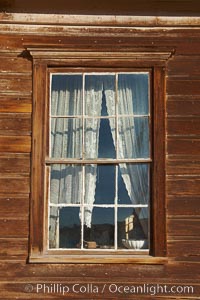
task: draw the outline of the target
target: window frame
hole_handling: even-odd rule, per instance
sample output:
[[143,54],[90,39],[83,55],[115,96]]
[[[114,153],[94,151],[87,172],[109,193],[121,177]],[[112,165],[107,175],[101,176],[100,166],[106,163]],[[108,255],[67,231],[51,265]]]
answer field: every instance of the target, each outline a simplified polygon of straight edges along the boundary
[[[33,120],[31,178],[31,199],[30,222],[30,244],[29,262],[74,263],[152,263],[162,263],[166,261],[166,222],[165,199],[165,65],[167,61],[173,53],[167,49],[160,50],[153,48],[149,49],[129,49],[129,52],[78,51],[69,49],[48,47],[44,47],[36,45],[26,46],[33,58]],[[62,68],[73,68],[100,69],[98,68],[117,70],[140,70],[151,69],[152,73],[151,98],[153,99],[152,112],[153,125],[152,130],[154,134],[152,135],[153,161],[151,184],[152,188],[151,195],[152,199],[150,207],[150,225],[151,231],[150,238],[150,243],[151,247],[148,255],[136,255],[137,252],[120,253],[116,252],[109,255],[106,253],[100,255],[95,251],[81,255],[80,251],[76,254],[71,255],[70,253],[59,249],[58,253],[47,249],[47,242],[48,225],[46,212],[48,203],[45,199],[44,195],[48,193],[48,174],[45,180],[45,166],[46,154],[48,151],[48,126],[44,125],[48,117],[48,101],[50,84],[48,73],[51,68]]]

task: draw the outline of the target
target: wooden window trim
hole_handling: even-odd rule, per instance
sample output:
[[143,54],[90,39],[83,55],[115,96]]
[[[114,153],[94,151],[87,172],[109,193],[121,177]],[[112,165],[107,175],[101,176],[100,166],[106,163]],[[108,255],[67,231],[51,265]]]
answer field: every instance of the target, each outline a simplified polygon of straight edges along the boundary
[[[85,263],[145,263],[160,264],[166,261],[166,231],[165,190],[165,67],[167,60],[171,57],[173,52],[168,49],[163,49],[159,50],[154,48],[131,49],[127,52],[123,51],[118,52],[88,51],[76,51],[66,47],[56,48],[52,45],[45,46],[37,45],[25,46],[33,58],[33,123],[32,146],[31,190],[30,234],[30,249],[29,262],[64,263],[62,262]],[[47,233],[48,231],[45,212],[47,211],[45,205],[44,196],[47,191],[48,182],[45,181],[45,161],[47,141],[44,137],[48,136],[46,128],[44,124],[48,117],[48,90],[49,86],[48,71],[50,67],[83,67],[91,68],[95,67],[124,68],[151,68],[152,72],[152,93],[154,100],[152,111],[154,137],[153,142],[153,174],[152,178],[153,200],[151,206],[151,238],[150,242],[152,246],[148,256],[141,252],[141,255],[121,254],[116,253],[108,255],[104,254],[98,255],[95,253],[83,255],[66,255],[66,253],[62,255],[54,254],[46,248]]]

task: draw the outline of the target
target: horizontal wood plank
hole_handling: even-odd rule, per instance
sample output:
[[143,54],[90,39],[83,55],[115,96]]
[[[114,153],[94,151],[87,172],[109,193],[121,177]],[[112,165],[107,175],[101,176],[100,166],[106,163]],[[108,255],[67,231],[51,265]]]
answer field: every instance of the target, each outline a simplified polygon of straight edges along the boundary
[[4,152],[19,153],[30,153],[31,149],[31,137],[29,136],[0,136],[0,152]]
[[176,97],[168,97],[167,106],[167,114],[170,116],[199,116],[200,108],[200,97],[196,99],[191,99],[191,98],[183,100],[184,99],[180,100]]
[[200,156],[190,156],[192,155],[184,156],[179,155],[177,156],[168,156],[166,162],[166,173],[169,175],[200,175]]
[[200,218],[195,218],[197,219],[190,217],[192,218],[181,217],[183,218],[176,218],[178,219],[172,218],[168,219],[167,224],[168,232],[169,236],[174,236],[172,237],[181,236],[199,236],[200,228]]
[[1,194],[2,193],[8,193],[10,192],[15,193],[26,194],[30,192],[30,178],[28,177],[21,177],[23,176],[17,177],[8,177],[2,176],[4,177],[0,177]]
[[0,238],[5,237],[10,237],[23,238],[28,237],[29,233],[28,218],[26,219],[22,219],[16,218],[18,219],[1,218],[0,221]]
[[169,257],[178,257],[183,259],[184,256],[191,257],[200,256],[200,240],[186,241],[188,240],[182,240],[178,241],[168,241],[168,253]]
[[167,198],[167,214],[171,216],[182,215],[192,216],[196,216],[200,215],[200,204],[199,206],[200,200],[200,195],[196,196],[192,195],[193,196],[188,195],[184,195],[182,196],[171,196]]
[[0,72],[0,76],[2,72],[11,73],[27,73],[30,75],[31,75],[32,69],[32,64],[31,60],[26,59],[22,57],[9,57],[9,58],[5,56],[6,57],[1,57]]
[[119,265],[113,264],[89,264],[91,265],[85,264],[28,264],[24,261],[19,263],[0,262],[1,273],[0,274],[0,278],[4,278],[3,274],[7,274],[7,278],[31,278],[35,280],[43,278],[50,279],[57,278],[57,280],[62,279],[60,280],[66,279],[73,280],[73,278],[79,279],[84,282],[85,278],[92,278],[97,280],[102,279],[107,281],[111,277],[115,280],[121,280],[123,277],[130,281],[132,277],[137,281],[141,281],[142,277],[144,279],[150,276],[152,279],[157,278],[157,279],[165,275],[165,267],[162,265],[153,265],[123,264],[123,268],[121,268],[119,273]]
[[196,137],[191,138],[173,137],[169,137],[167,141],[167,153],[170,155],[198,155],[199,157],[200,149],[200,139],[194,138]]
[[25,262],[0,262],[1,271],[0,276],[2,281],[5,277],[5,273],[7,276],[7,280],[15,278],[19,278],[21,280],[33,280],[37,282],[46,280],[57,281],[61,282],[66,280],[69,282],[74,280],[84,282],[92,280],[98,282],[101,280],[107,282],[111,277],[113,282],[121,282],[122,280],[127,283],[130,282],[138,282],[136,283],[146,282],[150,279],[151,282],[159,283],[163,282],[174,283],[176,282],[181,283],[188,282],[199,283],[200,276],[199,271],[199,265],[194,263],[170,262],[166,265],[145,265],[125,264],[121,265],[109,264],[103,265],[105,264],[75,264],[28,264]]
[[196,55],[190,56],[185,56],[181,55],[183,56],[176,56],[173,61],[171,59],[167,65],[167,72],[169,77],[173,76],[176,77],[181,76],[187,78],[193,76],[199,76],[200,78],[200,69],[198,63],[197,65],[197,61],[199,61],[200,57],[199,55],[195,56]]
[[32,79],[30,75],[26,76],[22,75],[23,74],[13,76],[12,74],[1,74],[0,72],[0,94],[4,94],[5,93],[9,94],[9,93],[26,94],[31,94],[32,92]]
[[[0,196],[0,205],[1,217],[9,218],[10,217],[16,217],[14,218],[21,217],[27,217],[29,214],[29,197],[23,195],[17,195],[17,193],[15,197],[12,196],[11,198],[9,195],[3,196],[5,197]],[[14,193],[14,188],[13,191]]]
[[176,176],[168,176],[167,181],[167,194],[170,195],[200,195],[200,176],[184,176],[180,177]]
[[0,113],[31,113],[32,111],[32,104],[31,97],[26,98],[22,97],[19,96],[19,97],[9,95],[6,96],[0,96]]
[[20,174],[30,174],[30,154],[25,154],[27,153],[22,154],[14,153],[0,153],[0,166],[1,166],[0,170],[0,174],[8,174],[10,173],[15,174],[13,173]]
[[167,131],[168,135],[200,135],[200,117],[194,118],[195,117],[182,118],[178,117],[174,118],[170,117],[167,120]]
[[183,80],[173,79],[168,79],[167,82],[167,94],[170,95],[200,95],[200,80],[187,80],[181,79]]
[[18,257],[23,258],[21,259],[26,259],[26,258],[28,254],[28,239],[12,238],[0,238],[0,261],[3,257],[4,260],[9,259],[15,259]]
[[7,114],[3,113],[5,114],[0,114],[0,134],[5,135],[14,135],[15,132],[16,134],[17,135],[23,135],[30,134],[31,132],[31,115],[29,114]]

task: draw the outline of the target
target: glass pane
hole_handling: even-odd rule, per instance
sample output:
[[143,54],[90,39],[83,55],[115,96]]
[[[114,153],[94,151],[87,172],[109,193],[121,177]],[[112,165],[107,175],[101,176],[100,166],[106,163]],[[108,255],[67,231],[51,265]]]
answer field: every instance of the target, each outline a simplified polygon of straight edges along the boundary
[[[91,228],[89,227],[84,226],[84,242],[85,240],[84,247],[87,248],[98,248],[109,249],[114,247],[114,209],[112,208],[98,208],[94,207],[92,213],[92,221]],[[89,242],[94,242],[92,243],[87,243]],[[87,206],[85,209],[87,210]]]
[[89,116],[97,116],[114,115],[115,113],[115,75],[86,75],[85,78],[85,114]]
[[128,249],[136,250],[143,249],[148,249],[148,208],[118,208],[118,218],[117,222],[118,226],[118,248],[121,249],[121,248]]
[[126,205],[135,204],[147,204],[149,203],[150,191],[149,183],[150,179],[149,172],[150,174],[150,165],[148,164],[141,163],[139,164],[120,164],[118,170],[118,204],[128,204]]
[[79,214],[80,214],[80,208],[78,207],[67,207],[60,209],[60,226],[59,230],[60,238],[60,248],[80,248],[81,246],[81,226]]
[[143,74],[119,74],[118,77],[118,110],[119,114],[123,114],[125,115],[127,114],[144,115],[149,113],[149,75],[150,74],[147,73]]
[[81,203],[82,191],[82,167],[83,166],[77,165],[52,164],[54,165],[51,165],[50,184],[50,203],[58,203],[77,204]]
[[115,166],[113,165],[86,165],[85,168],[85,203],[88,204],[114,204],[115,194]]
[[49,224],[49,247],[50,249],[55,248],[59,248],[59,208],[57,207],[50,207]]
[[70,115],[81,115],[82,113],[82,75],[63,75],[59,74],[61,75],[52,75],[51,92],[51,113],[53,116],[58,115],[63,115],[61,116]]
[[58,158],[81,158],[82,156],[82,120],[78,119],[68,118],[70,119],[62,118],[52,118],[51,121],[51,157]]
[[131,117],[121,117],[118,119],[118,123],[119,137],[118,135],[119,158],[149,158],[149,118],[147,117],[139,117],[135,118]]
[[101,158],[114,158],[116,157],[116,153],[114,144],[115,140],[115,119],[95,119],[91,118],[93,119],[86,119],[85,124],[85,154],[86,158],[90,159]]

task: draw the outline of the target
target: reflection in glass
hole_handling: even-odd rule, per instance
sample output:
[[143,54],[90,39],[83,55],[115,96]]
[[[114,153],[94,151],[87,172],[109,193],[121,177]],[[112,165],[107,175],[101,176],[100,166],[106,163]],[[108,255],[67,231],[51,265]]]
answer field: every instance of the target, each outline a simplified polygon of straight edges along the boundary
[[118,126],[119,134],[118,141],[119,153],[119,158],[148,158],[149,156],[149,122],[148,117],[139,117],[135,118],[131,117],[121,117],[118,121]]
[[[118,208],[118,218],[117,222],[118,226],[118,248],[131,249],[147,249],[148,247],[148,208],[146,207],[144,208]],[[144,241],[142,242],[135,242],[135,240],[138,241]]]
[[58,204],[59,203],[73,204],[77,204],[81,203],[82,191],[82,166],[78,165],[53,164],[51,165],[50,184],[50,203]]
[[[93,208],[92,219],[92,223],[91,228],[84,226],[84,241],[88,242],[89,241],[94,241],[96,244],[96,248],[109,249],[114,247],[114,209],[112,208],[99,208],[95,207]],[[88,248],[88,244],[86,243],[84,248]],[[83,209],[87,210],[87,207]]]
[[51,115],[54,116],[59,115],[61,116],[80,115],[82,114],[82,75],[73,75],[55,74],[57,75],[52,75],[51,92]]
[[78,119],[68,118],[70,119],[62,118],[52,118],[51,121],[51,157],[64,158],[81,158],[82,156],[82,120]]
[[137,115],[147,115],[149,112],[149,91],[148,93],[149,87],[149,77],[148,73],[143,73],[145,74],[119,74],[118,77],[118,111],[120,115],[134,114]]
[[122,177],[121,170],[122,169],[118,168],[118,204],[125,204],[130,205],[134,203],[132,203],[127,190],[126,186]]
[[60,229],[59,227],[60,233],[60,248],[80,248],[81,244],[81,225],[79,215],[80,211],[80,207],[65,207],[61,209],[60,210]]
[[[95,193],[94,204],[114,204],[115,194],[115,166],[113,165],[97,165],[97,171],[96,184]],[[90,165],[86,165],[85,168],[86,177],[87,179],[89,173],[91,172],[91,168]],[[87,190],[90,190],[91,188],[92,187],[88,185],[89,183],[88,179],[86,182],[86,195],[90,193],[88,192],[87,194]],[[86,201],[89,199],[85,199],[85,203],[89,203]]]

